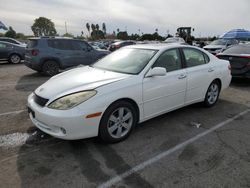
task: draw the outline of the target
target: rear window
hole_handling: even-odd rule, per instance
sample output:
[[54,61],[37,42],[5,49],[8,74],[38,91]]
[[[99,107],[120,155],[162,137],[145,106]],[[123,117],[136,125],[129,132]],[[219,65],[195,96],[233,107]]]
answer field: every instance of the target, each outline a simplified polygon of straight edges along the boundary
[[27,46],[27,48],[33,48],[37,46],[38,42],[37,40],[29,40]]
[[250,54],[250,45],[236,45],[238,46],[234,46],[229,48],[222,53],[226,55],[233,54]]

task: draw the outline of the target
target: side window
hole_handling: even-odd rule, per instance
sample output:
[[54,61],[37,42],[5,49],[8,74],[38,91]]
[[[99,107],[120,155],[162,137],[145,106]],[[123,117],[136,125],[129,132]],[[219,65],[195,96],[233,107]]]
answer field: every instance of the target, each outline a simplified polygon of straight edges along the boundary
[[[204,53],[200,51],[195,49],[188,48],[184,48],[183,51],[185,58],[187,66],[188,67],[192,67],[205,64],[207,63],[207,60],[205,58],[205,54],[202,54]],[[208,60],[209,62],[209,59],[207,56]]]
[[80,50],[88,51],[87,50],[87,44],[84,42],[82,42],[78,41],[79,47],[80,45]]
[[0,43],[0,49],[6,48],[7,47],[6,44]]
[[169,72],[176,70],[178,70],[182,68],[182,66],[180,54],[178,49],[171,49],[173,50],[168,50],[162,53],[159,58],[158,58],[153,66],[154,67],[161,67],[166,68],[166,71]]
[[48,45],[49,47],[61,50],[74,50],[74,46],[73,48],[72,44],[70,40],[66,40],[58,39],[60,40],[55,39],[52,39],[48,40]]

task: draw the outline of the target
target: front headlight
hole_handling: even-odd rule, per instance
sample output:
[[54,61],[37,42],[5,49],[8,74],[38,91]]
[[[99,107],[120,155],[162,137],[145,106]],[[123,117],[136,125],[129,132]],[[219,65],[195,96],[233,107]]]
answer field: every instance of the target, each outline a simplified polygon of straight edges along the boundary
[[90,90],[92,91],[84,91],[67,95],[57,99],[49,104],[48,107],[49,108],[61,110],[64,110],[72,108],[87,100],[92,97],[97,93],[95,90]]

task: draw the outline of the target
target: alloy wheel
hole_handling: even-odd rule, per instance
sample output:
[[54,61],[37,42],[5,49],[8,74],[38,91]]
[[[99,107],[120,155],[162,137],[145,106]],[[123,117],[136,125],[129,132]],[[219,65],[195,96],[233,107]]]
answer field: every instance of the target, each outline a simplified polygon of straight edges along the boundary
[[118,139],[123,137],[129,132],[132,127],[133,121],[133,117],[132,113],[130,109],[125,107],[120,107],[115,110],[111,114],[108,120],[108,131],[111,137]]

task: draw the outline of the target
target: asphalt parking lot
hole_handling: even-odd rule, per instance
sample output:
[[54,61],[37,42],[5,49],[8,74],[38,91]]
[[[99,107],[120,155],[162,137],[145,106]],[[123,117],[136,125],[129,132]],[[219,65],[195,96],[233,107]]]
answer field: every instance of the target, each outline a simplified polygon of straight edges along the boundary
[[26,104],[27,96],[37,87],[50,78],[38,74],[22,65],[0,64],[0,168],[0,187],[99,187],[200,187],[250,187],[250,81],[234,80],[229,88],[222,92],[217,105],[212,108],[204,108],[199,104],[192,105],[156,118],[138,125],[128,139],[121,143],[109,145],[101,143],[97,138],[74,141],[65,141],[53,138],[41,132],[34,127],[28,117],[26,110]]

